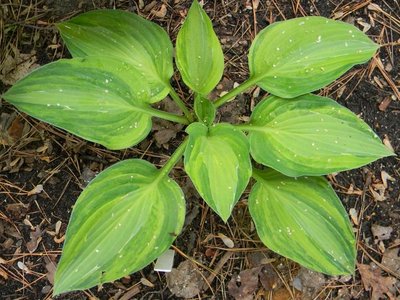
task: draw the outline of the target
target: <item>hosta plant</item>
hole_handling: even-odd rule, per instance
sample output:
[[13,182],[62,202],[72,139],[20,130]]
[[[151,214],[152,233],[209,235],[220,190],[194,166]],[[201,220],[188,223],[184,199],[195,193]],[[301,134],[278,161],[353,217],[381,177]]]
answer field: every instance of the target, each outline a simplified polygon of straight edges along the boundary
[[[185,170],[204,201],[226,222],[251,179],[255,180],[248,198],[248,207],[259,237],[268,248],[313,270],[333,275],[353,273],[355,263],[355,238],[344,207],[323,175],[359,167],[383,157],[392,155],[368,125],[349,110],[328,98],[310,94],[335,80],[354,65],[368,61],[378,49],[377,45],[353,25],[320,17],[304,17],[273,23],[258,33],[248,53],[249,75],[247,80],[216,100],[210,100],[209,95],[221,79],[224,68],[224,55],[209,18],[198,2],[194,1],[176,39],[175,51],[166,32],[159,26],[135,14],[118,10],[100,10],[88,12],[57,25],[63,39],[73,58],[59,60],[37,69],[8,90],[2,97],[23,112],[61,128],[85,139],[115,150],[131,147],[143,140],[151,130],[154,116],[186,125],[186,138],[161,169],[142,159],[128,159],[115,164],[100,173],[81,194],[74,207],[67,230],[63,252],[56,271],[54,294],[85,289],[126,276],[148,265],[169,248],[182,228],[185,216],[185,203],[183,191],[168,174],[183,156]],[[240,124],[215,123],[216,110],[238,94],[255,85],[271,94],[255,106],[248,123]],[[184,83],[193,93],[188,107],[172,87],[174,52],[176,66]],[[156,109],[151,105],[164,99],[168,94],[177,104],[184,114],[178,115]],[[265,167],[255,167],[252,160]]]

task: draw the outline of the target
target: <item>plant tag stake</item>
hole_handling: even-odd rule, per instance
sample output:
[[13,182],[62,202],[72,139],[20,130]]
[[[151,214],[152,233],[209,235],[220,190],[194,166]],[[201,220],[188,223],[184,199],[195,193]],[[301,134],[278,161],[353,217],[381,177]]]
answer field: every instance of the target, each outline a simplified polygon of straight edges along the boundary
[[169,249],[160,256],[157,260],[155,265],[154,270],[160,272],[171,272],[173,264],[175,251],[170,249]]

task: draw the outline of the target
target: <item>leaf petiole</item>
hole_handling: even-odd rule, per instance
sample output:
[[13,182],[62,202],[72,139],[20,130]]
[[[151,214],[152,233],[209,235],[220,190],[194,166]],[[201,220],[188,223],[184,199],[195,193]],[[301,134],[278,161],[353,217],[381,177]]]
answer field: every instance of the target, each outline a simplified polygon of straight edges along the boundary
[[188,138],[186,138],[182,143],[175,151],[170,157],[168,161],[165,164],[160,170],[160,173],[158,178],[161,178],[168,175],[181,158],[185,150],[188,143]]
[[259,80],[259,78],[257,77],[251,77],[230,91],[226,94],[222,96],[214,102],[215,107],[217,108],[221,106],[239,94],[245,91],[249,88],[256,84]]
[[171,113],[160,110],[150,107],[144,111],[152,116],[171,121],[185,125],[191,124],[187,117],[173,114]]
[[188,109],[183,101],[179,96],[171,85],[169,85],[169,94],[174,101],[177,105],[182,111],[190,123],[194,122],[194,118],[193,115]]

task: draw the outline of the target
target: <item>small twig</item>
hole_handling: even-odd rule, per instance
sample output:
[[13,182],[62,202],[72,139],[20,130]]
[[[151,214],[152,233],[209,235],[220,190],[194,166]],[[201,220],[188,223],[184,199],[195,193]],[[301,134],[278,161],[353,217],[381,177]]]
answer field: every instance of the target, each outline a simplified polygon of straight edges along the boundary
[[132,287],[120,298],[118,299],[123,300],[127,300],[131,299],[141,291],[139,285],[137,284]]
[[48,26],[39,26],[35,25],[25,24],[21,22],[14,22],[12,23],[8,23],[7,26],[20,26],[28,28],[36,29],[41,30],[53,30],[56,28],[52,25]]
[[222,268],[226,263],[234,254],[234,252],[228,252],[230,251],[226,252],[216,265],[213,271],[207,278],[207,279],[204,285],[203,286],[203,291],[207,291],[210,287],[213,281]]
[[390,77],[385,70],[384,67],[380,58],[375,56],[373,59],[374,59],[379,70],[387,82],[389,84],[397,99],[398,100],[400,100],[400,92],[396,85],[391,79]]

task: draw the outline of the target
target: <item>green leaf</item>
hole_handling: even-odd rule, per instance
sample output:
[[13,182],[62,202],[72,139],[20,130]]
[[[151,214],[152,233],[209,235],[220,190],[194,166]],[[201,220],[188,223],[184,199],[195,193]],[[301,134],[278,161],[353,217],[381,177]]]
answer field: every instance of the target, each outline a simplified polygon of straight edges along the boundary
[[252,169],[249,154],[249,147],[245,135],[228,124],[222,124],[214,125],[210,128],[200,123],[193,123],[187,129],[189,136],[189,142],[184,155],[184,161],[185,169],[195,186],[198,192],[211,208],[226,222],[229,217],[234,206],[241,196],[249,181]]
[[143,160],[131,159],[116,164],[99,174],[88,186],[80,196],[74,208],[67,231],[62,256],[56,271],[54,291],[55,295],[69,291],[86,289],[102,283],[109,282],[130,274],[141,269],[150,263],[170,247],[176,236],[181,230],[185,215],[185,206],[183,194],[179,186],[173,181],[167,177],[160,177],[159,170],[149,163]]
[[214,105],[209,99],[205,98],[198,94],[197,94],[194,101],[194,107],[196,115],[199,121],[204,123],[206,125],[211,125],[213,122],[215,118],[216,113],[216,109]]
[[257,162],[273,168],[289,176],[316,175],[322,175],[359,167],[383,157],[393,155],[391,151],[383,145],[377,136],[367,124],[350,111],[329,98],[309,94],[293,99],[284,99],[273,96],[267,98],[257,105],[251,116],[250,126],[246,126],[246,130],[249,130],[251,153],[253,157]]
[[57,25],[63,39],[69,50],[74,57],[95,56],[111,56],[131,64],[134,68],[133,71],[142,75],[146,82],[151,88],[151,102],[155,102],[164,98],[169,93],[169,81],[173,73],[173,66],[172,61],[173,47],[167,33],[159,26],[135,14],[118,10],[95,10],[80,15]]
[[142,80],[142,75],[132,72],[132,65],[109,57],[87,57],[68,60],[61,60],[47,65],[36,70],[9,89],[3,97],[22,111],[39,119],[64,129],[88,140],[99,143],[111,149],[123,149],[138,143],[147,136],[151,128],[151,106],[147,103],[151,93],[150,89]]
[[352,274],[354,270],[356,252],[354,235],[346,212],[340,201],[327,181],[321,177],[311,177],[289,178],[273,170],[255,172],[256,183],[251,191],[248,202],[250,213],[255,223],[258,235],[264,244],[272,250],[295,261],[308,268],[316,271],[331,275]]
[[371,58],[379,46],[371,41],[365,34],[350,24],[321,17],[303,17],[274,23],[263,30],[258,34],[252,44],[249,55],[249,67],[252,78],[257,78],[259,86],[273,94],[285,98],[292,98],[318,89],[330,83],[355,65],[365,62]]
[[186,85],[196,92],[202,95],[207,95],[218,83],[222,77],[224,66],[224,57],[220,43],[213,29],[212,22],[196,0],[194,0],[192,4],[187,17],[178,34],[176,42],[176,60],[177,66]]

